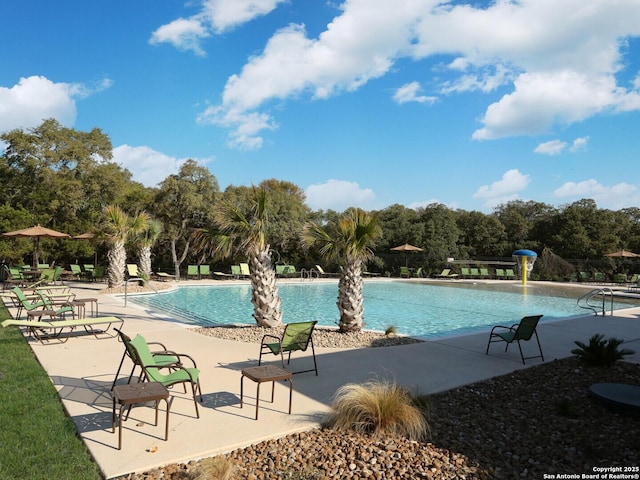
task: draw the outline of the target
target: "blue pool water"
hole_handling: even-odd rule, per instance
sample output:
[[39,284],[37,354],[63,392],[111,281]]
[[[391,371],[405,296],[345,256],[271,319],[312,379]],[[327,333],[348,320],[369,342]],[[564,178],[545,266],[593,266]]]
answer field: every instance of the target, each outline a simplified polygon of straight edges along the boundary
[[[584,291],[557,287],[509,285],[456,285],[448,286],[388,281],[364,283],[364,329],[383,330],[394,325],[399,333],[421,337],[447,336],[486,330],[494,325],[510,325],[518,322],[524,315],[543,314],[542,322],[590,313],[577,306],[577,299]],[[183,286],[174,291],[149,295],[129,295],[129,301],[189,324],[203,326],[240,323],[254,324],[250,285],[226,285],[222,286]],[[282,297],[283,323],[313,319],[318,320],[320,325],[335,326],[340,318],[337,307],[337,283],[318,283],[279,284],[279,292]],[[613,308],[625,308],[633,305],[617,304]]]

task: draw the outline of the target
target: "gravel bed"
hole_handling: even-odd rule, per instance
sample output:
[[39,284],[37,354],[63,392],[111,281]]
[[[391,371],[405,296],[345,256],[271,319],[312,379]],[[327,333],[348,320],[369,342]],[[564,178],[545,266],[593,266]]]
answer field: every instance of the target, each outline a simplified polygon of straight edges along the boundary
[[[640,384],[640,365],[622,362],[608,369],[582,366],[575,357],[536,366],[507,375],[429,396],[431,437],[422,443],[395,437],[376,439],[368,435],[319,429],[262,442],[224,455],[235,467],[235,479],[263,480],[358,479],[541,479],[546,475],[594,474],[593,467],[640,467],[640,416],[629,417],[609,410],[588,394],[588,387],[595,382]],[[142,473],[120,477],[129,480],[195,480],[201,460],[183,464],[174,464]],[[238,329],[204,328],[201,333],[233,339],[238,335],[245,341],[259,341],[262,335],[261,328]],[[351,346],[370,346],[380,340],[380,334],[372,337],[366,332],[348,339]],[[317,346],[325,342],[324,337],[344,336],[333,331],[313,336]],[[335,346],[344,340],[329,338],[327,346]]]
[[[410,337],[394,335],[386,335],[380,332],[370,331],[365,331],[346,333],[341,333],[335,328],[315,327],[313,335],[313,343],[315,347],[348,348],[384,347],[421,342],[421,340]],[[244,326],[218,327],[203,327],[193,329],[201,334],[229,340],[254,343],[260,343],[265,334],[281,336],[285,326],[266,328],[254,325],[246,325]]]

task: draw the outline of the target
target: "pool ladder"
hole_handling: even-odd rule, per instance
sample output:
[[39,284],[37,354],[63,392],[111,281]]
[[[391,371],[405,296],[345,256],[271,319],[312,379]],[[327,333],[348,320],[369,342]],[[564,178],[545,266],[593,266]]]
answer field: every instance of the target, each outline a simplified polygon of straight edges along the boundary
[[610,315],[613,315],[613,306],[614,300],[613,290],[609,288],[597,288],[581,296],[577,301],[578,306],[584,309],[591,310],[596,316],[601,312],[602,316],[606,316],[606,301],[607,297],[610,297]]
[[320,278],[320,273],[313,268],[312,267],[309,271],[303,268],[300,273],[300,280],[303,281],[307,280],[311,281],[315,278]]
[[149,287],[157,294],[158,292],[151,284],[142,278],[138,277],[134,277],[126,280],[125,283],[124,304],[125,308],[127,305],[128,285],[130,282],[134,282],[138,283],[142,282],[142,284]]

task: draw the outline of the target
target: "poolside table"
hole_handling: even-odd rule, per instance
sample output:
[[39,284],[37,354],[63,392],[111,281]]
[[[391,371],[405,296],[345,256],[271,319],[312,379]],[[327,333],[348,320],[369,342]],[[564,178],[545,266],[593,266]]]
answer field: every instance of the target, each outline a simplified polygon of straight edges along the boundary
[[275,381],[286,380],[289,382],[289,409],[288,413],[291,414],[292,400],[292,373],[282,368],[272,365],[263,365],[265,366],[250,367],[242,370],[241,383],[240,407],[243,408],[243,380],[246,377],[258,384],[257,385],[255,419],[258,420],[258,415],[260,395],[260,384],[266,382],[272,382],[271,404],[274,402],[274,397]]
[[118,438],[118,450],[121,450],[122,438],[122,413],[125,406],[129,405],[130,407],[125,418],[127,420],[131,407],[135,404],[155,401],[155,427],[158,423],[158,405],[160,400],[165,400],[166,404],[166,413],[165,440],[168,441],[169,425],[169,418],[170,408],[169,391],[165,386],[158,382],[141,383],[120,385],[113,387],[112,429],[112,433],[115,433],[116,417],[116,402],[120,405],[118,417],[118,425],[119,429]]

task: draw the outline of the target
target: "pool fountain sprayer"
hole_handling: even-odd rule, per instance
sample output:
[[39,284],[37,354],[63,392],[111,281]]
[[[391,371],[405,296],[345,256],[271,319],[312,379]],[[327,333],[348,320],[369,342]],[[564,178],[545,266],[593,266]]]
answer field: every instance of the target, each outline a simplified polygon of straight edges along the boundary
[[516,260],[521,277],[523,286],[527,286],[527,280],[530,273],[537,258],[537,254],[533,251],[525,249],[521,249],[513,252],[512,256]]

